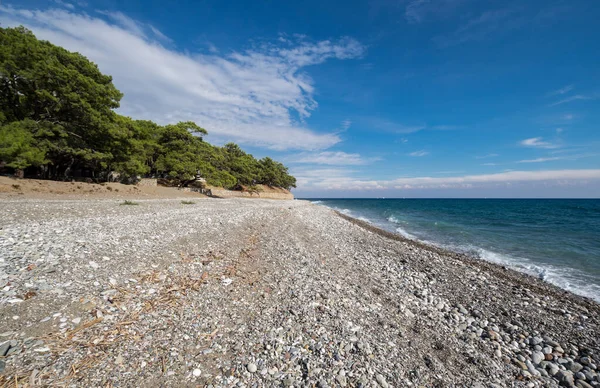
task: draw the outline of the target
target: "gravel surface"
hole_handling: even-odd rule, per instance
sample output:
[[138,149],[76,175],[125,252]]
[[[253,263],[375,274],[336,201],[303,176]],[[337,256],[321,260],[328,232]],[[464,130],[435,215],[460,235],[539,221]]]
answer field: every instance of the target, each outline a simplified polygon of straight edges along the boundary
[[600,387],[600,309],[598,304],[563,291],[541,281],[495,265],[409,241],[305,201],[231,200],[199,199],[188,205],[178,200],[147,200],[126,206],[115,200],[23,200],[4,201],[0,211],[0,386],[181,386],[456,387],[526,387],[557,386]]

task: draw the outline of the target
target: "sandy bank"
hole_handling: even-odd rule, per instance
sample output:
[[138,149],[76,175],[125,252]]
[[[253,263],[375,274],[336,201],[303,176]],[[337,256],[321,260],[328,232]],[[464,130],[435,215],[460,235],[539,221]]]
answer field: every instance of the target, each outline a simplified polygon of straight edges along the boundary
[[192,198],[206,197],[202,194],[191,192],[185,192],[172,187],[127,185],[115,182],[107,183],[66,182],[46,180],[28,179],[17,179],[0,176],[0,199],[55,199],[59,200],[68,199],[129,199]]
[[600,334],[598,305],[516,272],[397,238],[336,215],[332,210],[303,201],[219,200],[200,199],[187,206],[179,200],[142,200],[138,206],[121,206],[118,200],[77,201],[8,200],[0,211],[0,327],[0,352],[7,347],[4,382],[47,384],[146,386],[366,386],[553,386],[562,385],[600,386],[597,373]]

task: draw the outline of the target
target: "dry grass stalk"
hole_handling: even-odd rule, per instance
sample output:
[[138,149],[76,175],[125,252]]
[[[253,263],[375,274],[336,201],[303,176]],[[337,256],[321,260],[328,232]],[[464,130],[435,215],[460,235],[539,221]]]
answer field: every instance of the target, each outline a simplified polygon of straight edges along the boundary
[[74,336],[76,334],[79,332],[84,330],[102,321],[103,320],[102,316],[97,318],[86,322],[66,333],[66,338],[67,340],[71,340]]

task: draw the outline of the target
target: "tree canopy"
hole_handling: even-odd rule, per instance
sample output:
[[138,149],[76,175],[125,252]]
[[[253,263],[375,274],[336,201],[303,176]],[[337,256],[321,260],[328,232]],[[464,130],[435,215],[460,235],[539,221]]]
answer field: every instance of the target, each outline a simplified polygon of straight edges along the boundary
[[27,171],[29,175],[51,179],[68,179],[77,173],[101,180],[116,172],[124,177],[146,176],[167,177],[189,181],[199,170],[211,185],[233,188],[243,185],[264,184],[288,189],[296,186],[296,181],[285,166],[268,158],[258,160],[235,144],[229,143],[222,147],[213,146],[203,140],[206,130],[193,122],[160,125],[148,120],[136,120],[115,113],[123,95],[113,84],[112,77],[101,73],[97,66],[79,53],[72,53],[61,47],[37,39],[32,32],[23,27],[0,29],[0,159],[10,168]]

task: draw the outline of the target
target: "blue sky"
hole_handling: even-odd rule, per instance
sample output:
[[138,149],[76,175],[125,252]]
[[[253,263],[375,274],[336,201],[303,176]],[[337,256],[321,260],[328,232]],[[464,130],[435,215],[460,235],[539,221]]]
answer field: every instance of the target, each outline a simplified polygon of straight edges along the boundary
[[265,2],[179,1],[18,1],[4,1],[0,7],[1,26],[26,25],[39,37],[86,55],[106,73],[113,75],[116,86],[125,94],[120,110],[122,114],[166,123],[192,119],[209,131],[208,141],[218,144],[233,140],[258,157],[269,155],[284,162],[298,179],[298,197],[600,197],[600,23],[600,2],[592,0],[551,1],[417,0]]

